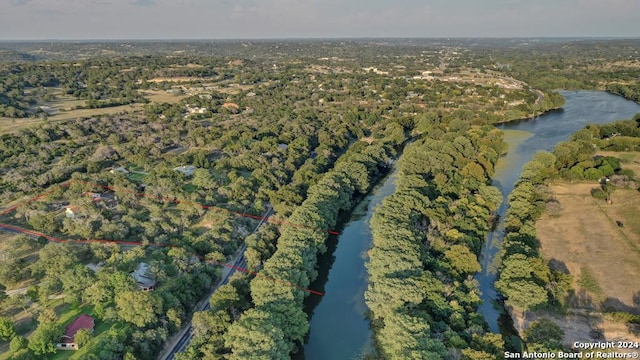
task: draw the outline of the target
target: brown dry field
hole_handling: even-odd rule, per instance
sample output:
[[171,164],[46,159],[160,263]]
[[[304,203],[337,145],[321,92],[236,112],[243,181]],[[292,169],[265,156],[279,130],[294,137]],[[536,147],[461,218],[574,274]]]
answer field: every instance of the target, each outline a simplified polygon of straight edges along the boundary
[[[603,340],[594,337],[594,331],[602,332],[603,336],[606,341],[627,341],[640,342],[640,336],[630,332],[626,324],[606,319],[599,313],[591,313],[580,311],[569,311],[567,315],[562,316],[546,313],[542,311],[532,312],[528,313],[526,319],[521,316],[521,312],[517,311],[516,313],[511,312],[511,316],[514,320],[514,324],[516,328],[521,334],[535,321],[542,318],[551,319],[564,331],[564,339],[563,343],[570,349],[574,341],[588,342],[599,341]],[[623,348],[618,350],[623,353]]]
[[[57,113],[48,117],[48,121],[53,122],[102,115],[108,115],[143,110],[143,104],[133,104],[95,109],[73,109],[77,106],[82,106],[86,104],[85,100],[79,100],[67,95],[59,95],[56,101],[43,104],[57,110]],[[43,120],[36,118],[24,118],[16,119],[12,118],[0,117],[0,134],[11,133],[41,123]],[[164,102],[174,104],[186,97],[186,95],[176,95],[161,91],[147,90],[142,93],[153,103],[160,103]]]
[[[132,104],[130,105],[126,105],[97,109],[80,109],[60,112],[48,117],[48,121],[53,122],[102,115],[110,115],[125,112],[130,112],[142,109],[143,105],[141,104]],[[11,133],[34,125],[42,122],[43,120],[35,118],[24,118],[16,119],[12,118],[0,117],[0,134]]]
[[[629,306],[633,306],[633,294],[640,291],[640,217],[640,192],[630,189],[616,189],[612,197],[613,204],[608,205],[605,201],[592,198],[589,191],[599,185],[595,183],[561,183],[552,184],[551,188],[562,207],[561,216],[553,218],[545,215],[536,224],[537,233],[541,243],[541,253],[547,259],[555,259],[563,262],[574,277],[574,288],[578,289],[577,280],[581,266],[587,266],[591,269],[606,297],[614,298]],[[616,221],[620,221],[625,225],[621,228],[616,226]]]
[[[594,198],[589,194],[592,188],[598,187],[598,183],[573,183],[559,182],[550,186],[562,207],[561,216],[553,218],[545,215],[536,223],[537,233],[541,243],[541,253],[546,260],[555,259],[563,262],[574,277],[574,289],[578,290],[577,280],[582,266],[588,266],[597,279],[605,297],[611,297],[619,300],[626,305],[632,307],[634,293],[640,292],[640,243],[640,192],[630,189],[616,189],[612,197],[612,205]],[[570,309],[566,317],[540,312],[529,313],[525,321],[519,314],[512,314],[519,330],[526,328],[536,319],[542,317],[553,319],[563,330],[566,345],[570,346],[573,341],[595,341],[593,330],[601,332],[607,341],[619,340],[640,341],[640,335],[630,332],[627,324],[607,319],[599,312],[576,309]],[[622,153],[603,153],[602,155],[614,155],[620,157]],[[621,221],[625,227],[619,228],[615,221]]]

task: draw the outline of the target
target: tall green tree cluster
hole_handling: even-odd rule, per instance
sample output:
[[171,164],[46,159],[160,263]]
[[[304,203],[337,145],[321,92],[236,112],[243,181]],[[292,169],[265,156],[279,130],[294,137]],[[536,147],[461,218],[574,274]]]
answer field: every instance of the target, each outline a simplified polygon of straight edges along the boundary
[[385,199],[372,217],[373,246],[369,253],[370,260],[368,264],[369,284],[365,297],[372,314],[376,338],[383,358],[443,359],[452,357],[470,359],[498,358],[502,344],[501,336],[486,333],[484,320],[475,312],[480,302],[478,286],[472,275],[481,269],[477,258],[481,245],[489,229],[493,213],[503,199],[498,189],[489,185],[496,161],[504,150],[501,132],[490,127],[470,127],[458,122],[440,123],[435,119],[427,128],[425,137],[408,146],[400,160],[396,192]]
[[524,313],[538,306],[550,304],[562,304],[570,287],[571,279],[568,274],[550,269],[548,265],[539,254],[539,244],[536,233],[535,222],[547,208],[549,203],[554,201],[546,184],[557,175],[557,164],[563,161],[572,162],[576,160],[558,158],[551,153],[541,152],[536,154],[532,160],[524,166],[521,177],[509,197],[510,206],[505,217],[505,234],[502,250],[502,262],[498,279],[495,285],[496,289],[506,298],[506,304]]
[[386,165],[390,149],[379,141],[371,145],[356,143],[351,148],[321,180],[309,189],[306,200],[296,208],[283,227],[276,252],[265,262],[259,275],[251,281],[251,295],[254,307],[248,310],[235,322],[230,326],[225,337],[226,346],[231,348],[231,359],[287,359],[297,344],[301,344],[309,328],[308,319],[303,309],[303,300],[309,294],[301,288],[307,288],[317,275],[316,264],[318,255],[326,250],[327,230],[332,229],[336,226],[340,213],[350,210],[359,196],[365,194]]
[[618,83],[612,83],[606,85],[605,89],[609,92],[622,96],[626,98],[640,103],[640,83],[630,85],[626,85]]
[[[619,159],[609,156],[595,156],[597,149],[609,151],[640,151],[640,114],[633,119],[616,121],[609,124],[589,125],[571,135],[568,141],[558,143],[553,150],[555,161],[553,168],[558,171],[561,178],[568,180],[598,180],[605,176],[609,176],[620,173],[621,168]],[[549,179],[553,174],[547,173],[552,169],[550,168],[533,171],[540,177]],[[533,166],[534,162],[528,166]]]

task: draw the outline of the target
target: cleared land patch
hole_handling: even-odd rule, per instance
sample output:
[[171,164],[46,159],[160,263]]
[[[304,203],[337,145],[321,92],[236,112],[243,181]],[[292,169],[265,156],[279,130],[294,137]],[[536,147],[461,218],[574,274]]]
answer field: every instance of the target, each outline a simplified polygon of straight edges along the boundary
[[[592,188],[598,187],[598,183],[584,183],[574,184],[562,182],[551,186],[554,195],[563,207],[559,217],[544,216],[536,223],[537,233],[541,243],[541,252],[546,259],[553,259],[563,262],[574,278],[574,288],[578,290],[577,280],[583,267],[588,267],[594,275],[605,297],[615,299],[628,307],[633,307],[634,294],[640,292],[640,284],[637,280],[640,276],[640,215],[640,192],[632,189],[617,189],[612,196],[612,205],[594,198],[589,194]],[[619,227],[617,221],[624,225]]]
[[[91,109],[78,109],[65,111],[61,111],[53,115],[49,116],[47,121],[53,122],[81,118],[95,117],[101,115],[112,115],[120,113],[126,113],[144,109],[143,108],[143,104],[131,104],[127,105],[123,105],[103,108]],[[36,124],[44,122],[44,120],[39,118],[14,118],[0,117],[0,134],[9,133],[30,127]]]

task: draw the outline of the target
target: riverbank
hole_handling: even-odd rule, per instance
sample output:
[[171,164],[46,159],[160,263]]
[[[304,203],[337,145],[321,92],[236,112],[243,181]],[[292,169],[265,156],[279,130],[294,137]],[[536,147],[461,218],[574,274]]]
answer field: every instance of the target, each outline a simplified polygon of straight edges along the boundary
[[639,288],[627,280],[640,277],[640,262],[637,255],[640,242],[640,222],[636,215],[640,209],[640,194],[634,189],[617,189],[612,195],[612,204],[608,204],[603,200],[592,198],[590,190],[599,186],[596,182],[574,183],[558,181],[550,185],[551,195],[561,207],[554,216],[545,213],[535,222],[536,232],[540,241],[540,250],[542,257],[551,269],[572,275],[570,284],[571,290],[565,300],[565,309],[552,311],[545,309],[523,312],[506,307],[518,333],[522,334],[534,322],[541,319],[552,320],[564,333],[564,345],[570,348],[573,342],[618,341],[640,342],[640,336],[629,321],[629,314],[640,314],[640,307],[633,304]]
[[512,170],[521,168],[522,164],[527,161],[526,155],[517,151],[523,143],[533,136],[531,132],[520,130],[503,130],[504,141],[507,145],[507,154],[499,158],[496,164],[492,184],[501,190],[503,200],[496,212],[498,224],[488,235],[483,245],[479,258],[482,270],[474,276],[479,285],[481,304],[478,308],[492,332],[513,335],[512,326],[504,314],[505,310],[498,298],[498,294],[493,287],[500,264],[501,241],[504,235],[503,220],[508,207],[507,197],[520,174]]
[[395,179],[398,167],[388,166],[385,171],[376,179],[376,183],[367,194],[363,195],[349,212],[342,215],[339,221],[340,235],[330,237],[327,246],[327,251],[318,258],[318,276],[310,287],[324,291],[325,297],[310,297],[305,300],[305,311],[310,317],[310,330],[305,339],[305,346],[293,356],[293,360],[334,359],[351,358],[375,351],[373,347],[373,338],[364,297],[367,281],[365,263],[371,243],[370,219],[374,209],[384,198],[392,193],[395,188]]
[[493,125],[499,125],[515,123],[528,121],[537,119],[538,118],[545,115],[551,114],[557,112],[561,112],[564,110],[563,107],[556,107],[558,108],[553,108],[543,111],[535,116],[523,118],[510,119],[493,123]]
[[[639,195],[635,189],[619,189],[614,191],[613,206],[591,196],[591,189],[600,187],[597,182],[554,183],[545,191],[545,182],[535,175],[536,169],[558,169],[555,157],[550,154],[535,155],[535,163],[519,166],[517,173],[526,165],[528,176],[515,178],[514,182],[519,184],[516,190],[511,191],[510,199],[514,204],[505,217],[507,233],[502,247],[506,257],[502,262],[501,274],[496,286],[506,299],[506,309],[517,333],[523,334],[533,322],[542,318],[552,320],[564,333],[564,344],[570,344],[575,341],[599,341],[617,338],[636,341],[637,333],[633,333],[633,314],[640,311],[634,301],[639,289],[626,279],[638,277],[638,241],[630,241],[632,233],[638,232],[636,204],[640,203]],[[563,112],[548,114],[536,121],[526,121],[500,126],[501,129],[528,131],[534,135],[521,143],[516,151],[525,163],[541,150],[550,151],[558,144],[589,124],[602,124],[628,118],[640,110],[638,104],[604,92],[586,91],[562,92],[568,101]],[[523,263],[530,269],[514,276]],[[524,287],[528,296],[521,296]],[[549,212],[539,218],[540,212]]]
[[[638,105],[619,96],[600,91],[563,91],[559,93],[567,100],[562,111],[550,111],[534,120],[513,121],[497,125],[499,129],[505,131],[505,140],[509,139],[507,131],[516,130],[532,134],[527,138],[521,138],[517,145],[509,148],[509,154],[498,163],[494,183],[502,190],[505,195],[511,193],[514,185],[519,180],[524,164],[528,162],[537,151],[551,151],[556,144],[567,139],[571,134],[589,124],[596,123],[607,123],[619,119],[630,118],[640,110]],[[498,326],[499,311],[494,308],[497,298],[492,279],[488,277],[480,282],[484,303],[479,310],[493,331],[497,331],[502,326]],[[488,237],[486,246],[495,250],[495,246],[501,247],[504,231],[504,218],[502,218],[497,230]],[[483,268],[482,272],[493,272],[499,261],[493,253],[483,251],[482,264]],[[512,133],[516,138],[523,137],[524,133],[516,134]],[[518,324],[518,319],[514,317],[514,321]],[[506,202],[503,207],[509,207]]]

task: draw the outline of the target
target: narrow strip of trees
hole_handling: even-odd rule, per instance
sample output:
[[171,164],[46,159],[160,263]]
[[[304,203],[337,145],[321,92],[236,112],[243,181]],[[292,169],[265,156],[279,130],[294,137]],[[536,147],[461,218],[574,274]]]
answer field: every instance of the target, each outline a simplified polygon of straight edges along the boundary
[[370,281],[365,297],[370,309],[380,354],[384,358],[438,359],[453,358],[481,359],[498,358],[503,345],[501,336],[487,332],[484,320],[476,311],[480,301],[478,285],[472,275],[481,269],[477,256],[491,225],[493,213],[501,203],[502,197],[498,189],[489,185],[496,161],[504,151],[501,131],[488,127],[471,127],[453,120],[447,124],[436,121],[427,127],[428,136],[408,146],[400,160],[396,193],[386,198],[372,217],[373,248],[369,252],[370,259],[367,266]]
[[294,211],[287,221],[300,226],[284,226],[278,242],[278,249],[265,263],[260,273],[267,276],[258,276],[251,281],[251,296],[255,307],[247,311],[235,322],[230,326],[225,338],[226,346],[232,350],[231,359],[287,359],[297,344],[301,344],[309,328],[308,320],[303,308],[303,300],[308,293],[299,288],[307,288],[317,275],[316,264],[318,255],[326,250],[325,242],[329,235],[326,229],[332,229],[336,226],[340,213],[349,211],[354,206],[354,200],[365,194],[380,175],[388,161],[390,148],[380,142],[369,145],[357,143],[336,164],[333,170],[324,175],[320,181],[309,189],[306,200]]

